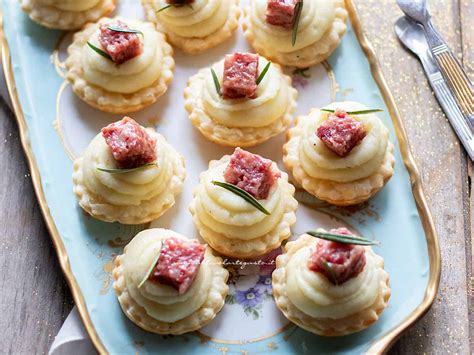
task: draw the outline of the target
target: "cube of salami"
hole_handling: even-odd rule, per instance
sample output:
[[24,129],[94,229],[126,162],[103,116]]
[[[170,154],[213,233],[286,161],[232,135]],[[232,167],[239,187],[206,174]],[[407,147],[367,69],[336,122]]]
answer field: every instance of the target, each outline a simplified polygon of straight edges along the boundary
[[238,148],[236,148],[224,173],[224,178],[226,182],[235,185],[249,193],[257,199],[266,199],[272,186],[281,175],[278,171],[275,172],[272,168],[272,161]]
[[296,5],[302,0],[268,0],[267,2],[266,19],[267,23],[283,27],[287,29],[292,29],[296,18]]
[[156,138],[150,136],[145,128],[129,117],[125,117],[117,122],[110,124],[102,129],[102,134],[119,168],[134,168],[152,162],[156,160]]
[[225,56],[224,69],[222,88],[222,95],[225,99],[248,98],[255,98],[256,96],[259,58],[258,55],[249,53],[236,53]]
[[112,59],[116,64],[121,64],[139,55],[142,50],[142,44],[138,34],[116,31],[109,29],[109,27],[115,27],[123,29],[130,29],[127,25],[120,21],[118,21],[114,23],[101,24],[100,29],[99,41],[105,51]]
[[[359,245],[347,244],[320,239],[317,244],[315,249],[311,255],[308,264],[310,270],[321,273],[331,282],[337,285],[341,284],[358,275],[362,272],[366,264],[365,249]],[[349,231],[343,227],[330,230],[330,233],[342,235],[354,235]]]
[[358,143],[367,135],[363,124],[350,116],[345,111],[337,110],[334,114],[330,114],[329,118],[320,125],[317,129],[317,135],[325,144],[329,149],[341,157],[347,156]]
[[193,0],[166,0],[167,3],[173,5],[188,5],[193,3],[195,1]]
[[172,237],[164,240],[161,250],[159,258],[154,270],[149,277],[150,281],[168,285],[179,291],[179,294],[184,294],[191,286],[198,272],[205,253],[206,245],[201,244],[196,240],[185,240]]

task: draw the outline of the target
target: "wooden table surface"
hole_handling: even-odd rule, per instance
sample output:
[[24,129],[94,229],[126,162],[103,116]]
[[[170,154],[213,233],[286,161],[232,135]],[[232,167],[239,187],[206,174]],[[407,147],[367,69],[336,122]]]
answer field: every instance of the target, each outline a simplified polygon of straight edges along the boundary
[[[440,289],[432,308],[419,322],[403,335],[390,351],[394,354],[451,353],[470,354],[474,348],[471,336],[474,329],[474,285],[472,281],[473,250],[471,232],[474,227],[474,197],[472,193],[473,167],[459,143],[433,95],[417,60],[401,47],[393,32],[392,25],[401,14],[393,1],[356,1],[366,34],[375,48],[385,76],[398,104],[407,130],[411,147],[422,175],[427,198],[439,236],[443,263]],[[73,304],[71,296],[58,264],[57,259],[34,194],[28,169],[21,146],[14,116],[4,102],[0,100],[0,168],[0,225],[3,231],[0,235],[0,328],[4,334],[0,338],[0,352],[19,354],[46,353]],[[472,78],[474,73],[474,0],[431,0],[430,5],[435,23]]]

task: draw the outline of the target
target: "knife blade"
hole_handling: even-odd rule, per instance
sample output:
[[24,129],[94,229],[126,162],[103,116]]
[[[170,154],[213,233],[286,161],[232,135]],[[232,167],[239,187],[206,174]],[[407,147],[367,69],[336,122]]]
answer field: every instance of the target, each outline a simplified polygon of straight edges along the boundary
[[466,119],[449,87],[440,71],[436,61],[430,50],[421,26],[410,20],[406,17],[400,17],[395,24],[395,32],[402,43],[419,58],[435,95],[455,132],[465,149],[471,160],[474,161],[474,133]]

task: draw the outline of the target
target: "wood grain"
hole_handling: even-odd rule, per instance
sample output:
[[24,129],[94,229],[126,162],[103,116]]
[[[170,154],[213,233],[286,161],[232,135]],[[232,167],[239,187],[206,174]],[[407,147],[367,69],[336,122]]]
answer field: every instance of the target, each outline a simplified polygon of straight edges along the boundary
[[[473,189],[474,165],[468,158],[467,165],[467,175],[464,187],[466,200],[464,204],[466,207],[464,211],[465,215],[465,220],[470,222],[465,224],[466,248],[466,267],[468,294],[469,320],[469,327],[470,331],[469,335],[471,351],[474,349],[474,280],[473,272],[474,258],[474,245],[472,241],[472,232],[474,229],[474,196]],[[474,43],[474,6],[472,1],[461,1],[459,5],[460,21],[461,48],[462,54],[461,60],[471,80],[474,80],[474,53],[473,49]]]
[[[396,99],[407,129],[411,148],[423,178],[426,194],[440,238],[443,263],[440,291],[432,309],[394,345],[390,352],[394,354],[423,354],[472,353],[474,347],[471,335],[474,331],[474,285],[472,281],[473,247],[470,234],[474,228],[472,182],[473,168],[434,97],[417,60],[398,43],[391,25],[401,14],[394,1],[356,0],[365,31],[376,50],[388,83]],[[0,177],[0,204],[0,225],[4,226],[1,236],[0,261],[0,285],[2,292],[0,299],[0,326],[4,333],[0,341],[0,353],[46,353],[72,304],[69,292],[59,268],[53,248],[42,219],[32,188],[13,116],[4,103],[0,101],[0,145],[0,166],[4,167]],[[474,29],[474,0],[431,0],[430,4],[436,25],[469,72],[474,78]]]
[[[394,1],[358,1],[357,5],[363,22],[365,32],[374,46],[389,86],[396,99],[406,127],[411,148],[421,173],[427,197],[440,239],[443,263],[440,289],[434,305],[424,318],[408,331],[395,345],[391,350],[391,354],[437,354],[453,353],[466,354],[471,353],[469,341],[469,318],[467,292],[467,270],[472,263],[470,248],[470,209],[468,199],[468,172],[466,155],[463,150],[433,95],[417,59],[401,46],[395,35],[391,25],[402,14]],[[473,38],[472,23],[469,31],[461,31],[460,3],[456,1],[429,1],[435,24],[459,58],[463,60],[462,42]],[[472,1],[463,1],[463,18],[466,10],[472,11],[474,5]],[[383,14],[383,18],[374,16],[374,3],[377,3],[377,13]],[[464,50],[469,51],[469,47],[463,46]]]
[[16,122],[12,113],[0,98],[0,165],[2,169],[0,176],[0,224],[2,228],[0,235],[0,287],[1,291],[0,302],[0,328],[3,333],[0,337],[0,354],[38,354],[47,353],[50,345],[73,305],[69,290],[61,272],[53,247],[34,194],[28,169],[19,138]]

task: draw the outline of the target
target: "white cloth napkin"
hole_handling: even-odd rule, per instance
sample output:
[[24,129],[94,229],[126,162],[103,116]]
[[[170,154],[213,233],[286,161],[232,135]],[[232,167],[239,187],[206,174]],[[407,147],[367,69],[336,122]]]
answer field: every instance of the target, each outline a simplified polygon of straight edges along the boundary
[[[97,354],[97,353],[90,340],[85,330],[76,308],[75,306],[68,316],[56,337],[49,351],[49,355],[82,355]],[[0,95],[4,100],[8,106],[12,109],[12,104],[9,95],[2,66],[0,64]]]
[[49,351],[49,355],[88,355],[97,354],[97,353],[90,340],[84,328],[76,307],[74,307],[66,319],[56,337]]

